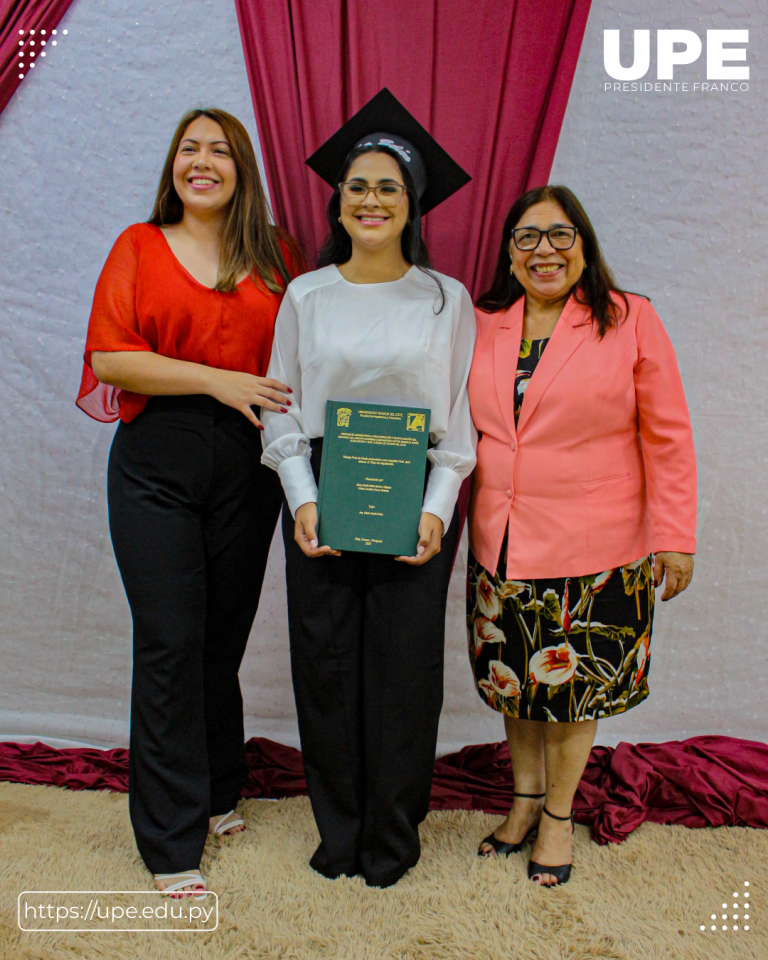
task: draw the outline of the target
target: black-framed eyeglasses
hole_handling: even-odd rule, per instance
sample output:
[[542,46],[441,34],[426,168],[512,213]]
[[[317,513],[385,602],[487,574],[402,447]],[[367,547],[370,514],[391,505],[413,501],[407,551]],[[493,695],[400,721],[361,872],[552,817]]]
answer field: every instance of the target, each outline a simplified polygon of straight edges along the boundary
[[531,227],[516,228],[512,230],[512,236],[515,246],[522,251],[529,251],[534,250],[539,246],[542,236],[546,236],[550,244],[554,249],[563,250],[569,249],[574,245],[578,228],[573,226],[557,226],[544,231]]
[[383,206],[393,206],[399,203],[405,191],[405,186],[393,181],[388,181],[371,187],[360,181],[353,180],[339,183],[338,185],[342,198],[348,203],[355,205],[362,204],[367,198],[370,192],[374,193],[379,204]]

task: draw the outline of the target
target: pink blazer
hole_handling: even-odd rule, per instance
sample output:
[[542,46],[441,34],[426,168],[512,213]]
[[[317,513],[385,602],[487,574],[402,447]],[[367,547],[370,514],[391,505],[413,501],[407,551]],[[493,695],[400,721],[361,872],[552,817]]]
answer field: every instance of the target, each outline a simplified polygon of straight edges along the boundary
[[469,511],[470,548],[481,565],[495,573],[504,535],[509,530],[506,578],[546,578],[589,575],[629,563],[655,551],[696,552],[696,465],[690,420],[674,349],[654,307],[643,297],[629,295],[629,317],[600,340],[586,308],[570,297],[527,387],[517,429],[514,420],[514,382],[523,324],[524,297],[505,312],[490,314],[477,310],[478,333],[469,380],[470,405],[479,436]]

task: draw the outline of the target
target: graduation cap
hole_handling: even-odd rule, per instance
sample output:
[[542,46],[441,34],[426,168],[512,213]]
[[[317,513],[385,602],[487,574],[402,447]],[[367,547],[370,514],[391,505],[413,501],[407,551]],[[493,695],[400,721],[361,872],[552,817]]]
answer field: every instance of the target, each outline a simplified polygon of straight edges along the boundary
[[306,164],[331,186],[336,189],[340,170],[347,156],[353,149],[369,145],[397,154],[404,162],[414,182],[423,214],[440,204],[472,179],[429,134],[387,88],[383,88],[316,151],[306,160]]

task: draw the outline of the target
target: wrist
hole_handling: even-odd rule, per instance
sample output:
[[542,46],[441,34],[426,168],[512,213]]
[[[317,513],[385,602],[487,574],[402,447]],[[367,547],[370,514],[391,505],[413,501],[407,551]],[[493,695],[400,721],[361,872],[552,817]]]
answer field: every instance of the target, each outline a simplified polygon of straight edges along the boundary
[[440,525],[440,529],[444,532],[445,524],[442,518],[437,514],[427,510],[422,510],[422,517],[426,517]]
[[211,396],[216,397],[217,390],[220,380],[221,371],[216,368],[209,367],[201,364],[199,373],[200,389],[201,393]]

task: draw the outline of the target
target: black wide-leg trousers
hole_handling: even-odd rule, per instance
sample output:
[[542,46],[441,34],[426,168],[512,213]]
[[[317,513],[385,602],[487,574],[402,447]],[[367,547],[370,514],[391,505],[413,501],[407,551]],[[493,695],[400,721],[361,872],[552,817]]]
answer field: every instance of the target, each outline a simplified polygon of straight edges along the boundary
[[209,816],[225,813],[236,805],[246,778],[242,700],[238,672],[259,600],[268,554],[282,499],[277,473],[261,465],[261,433],[242,414],[206,396],[153,397],[136,420],[118,426],[110,453],[108,483],[109,522],[114,550],[133,617],[133,676],[131,708],[129,808],[138,848],[152,873],[176,872],[198,867],[205,843]]
[[[362,874],[370,885],[386,887],[396,882],[420,857],[419,825],[428,812],[443,688],[445,617],[448,587],[458,533],[456,512],[442,543],[441,552],[422,566],[413,567],[387,556],[347,552],[338,557],[306,558],[294,540],[294,523],[286,505],[283,514],[292,673],[307,786],[321,841],[310,865],[326,877]],[[313,470],[319,475],[321,444],[313,439]]]

